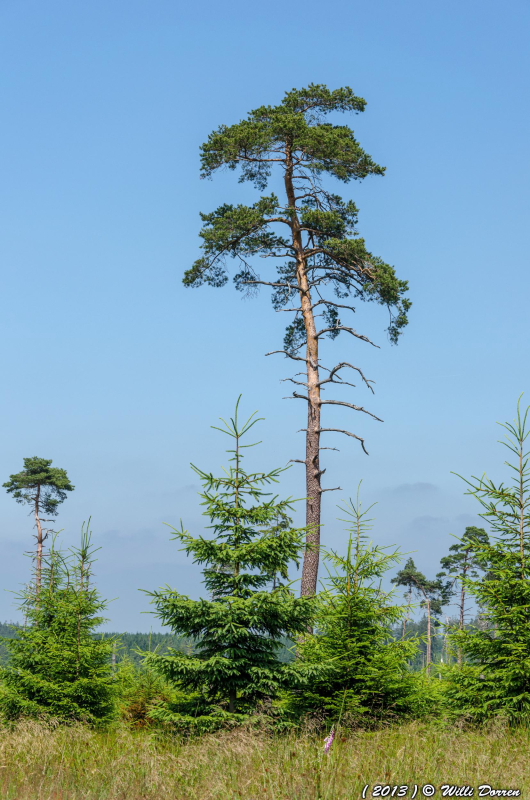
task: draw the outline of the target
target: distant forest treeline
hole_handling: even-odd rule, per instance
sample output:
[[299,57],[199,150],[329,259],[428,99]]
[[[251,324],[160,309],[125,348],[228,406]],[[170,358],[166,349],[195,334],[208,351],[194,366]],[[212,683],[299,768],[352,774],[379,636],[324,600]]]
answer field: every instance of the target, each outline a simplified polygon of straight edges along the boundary
[[[193,644],[190,639],[170,633],[132,633],[105,632],[95,635],[100,638],[115,640],[116,644],[112,657],[112,661],[118,664],[128,659],[137,665],[141,664],[145,652],[156,652],[161,655],[167,653],[170,648],[183,653],[193,654]],[[9,650],[1,640],[3,637],[11,639],[16,637],[17,631],[21,626],[15,623],[0,623],[0,664],[5,665],[9,663]],[[279,654],[279,661],[284,662],[292,660],[293,656],[290,650],[292,643],[286,640]]]
[[[117,643],[112,657],[117,664],[128,658],[138,665],[142,660],[141,651],[156,651],[163,655],[170,647],[181,652],[192,652],[192,647],[186,638],[168,633],[125,633],[105,632],[101,634],[96,634],[97,638],[114,639]],[[15,623],[0,623],[0,637],[15,638],[17,634],[17,630],[20,626]],[[5,664],[9,662],[9,651],[4,643],[0,641],[0,663]]]
[[[106,632],[95,635],[99,638],[115,640],[116,646],[111,659],[118,665],[128,659],[137,665],[141,665],[144,652],[156,652],[163,656],[171,648],[179,652],[192,654],[194,650],[192,641],[188,638],[170,633],[143,633],[139,632],[133,633]],[[426,614],[417,621],[409,620],[407,625],[406,638],[412,639],[420,636],[421,640],[416,657],[408,664],[413,672],[425,669],[427,650],[426,639],[428,622]],[[448,652],[446,632],[442,626],[433,637],[432,657],[434,663],[452,663],[456,658]],[[0,637],[15,638],[18,626],[16,623],[0,622]],[[294,657],[292,651],[293,643],[285,639],[283,648],[279,653],[279,660],[284,663],[291,661]],[[9,664],[9,653],[5,644],[0,641],[0,664]],[[392,630],[396,641],[402,637],[402,626],[397,626]],[[471,628],[477,626],[478,619],[474,619],[467,627]]]

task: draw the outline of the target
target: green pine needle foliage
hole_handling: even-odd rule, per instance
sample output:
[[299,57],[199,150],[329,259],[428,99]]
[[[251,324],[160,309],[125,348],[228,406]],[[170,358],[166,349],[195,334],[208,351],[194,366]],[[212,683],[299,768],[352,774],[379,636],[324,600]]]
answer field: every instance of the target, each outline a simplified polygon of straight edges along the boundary
[[52,460],[36,457],[24,458],[24,468],[21,472],[11,475],[8,481],[2,485],[12,495],[18,503],[34,505],[37,495],[39,496],[39,503],[41,511],[47,515],[54,516],[58,514],[58,507],[67,497],[66,492],[74,491],[74,487],[71,483],[65,470],[61,468],[52,467]]
[[[325,304],[324,316],[330,338],[335,338],[344,328],[337,314],[338,304],[330,298],[343,299],[349,297],[375,302],[388,308],[390,318],[388,330],[390,340],[395,344],[407,323],[411,302],[406,295],[409,283],[397,277],[394,267],[370,252],[357,230],[358,210],[353,202],[342,198],[322,185],[325,176],[345,183],[362,180],[370,175],[384,175],[385,171],[360,145],[350,127],[325,121],[329,114],[363,112],[367,103],[348,87],[332,90],[321,84],[311,84],[305,88],[288,91],[279,105],[259,107],[250,112],[246,118],[232,125],[222,125],[211,133],[201,148],[201,177],[211,178],[221,167],[240,171],[240,182],[250,182],[260,191],[265,191],[274,173],[282,182],[293,165],[297,195],[294,207],[286,196],[264,195],[251,205],[225,203],[212,212],[200,214],[204,225],[200,233],[203,254],[185,273],[183,284],[189,287],[225,285],[229,278],[226,262],[235,258],[240,268],[233,278],[236,289],[245,292],[257,288],[262,282],[256,257],[271,259],[277,264],[277,275],[266,278],[273,288],[272,299],[274,308],[283,308],[300,292],[297,275],[299,244],[293,236],[293,213],[298,216],[310,283],[321,294],[327,286],[332,289],[331,297],[319,301]],[[302,319],[298,316],[287,327],[284,345],[288,351],[295,351],[304,339]]]
[[296,712],[326,719],[335,724],[373,724],[406,716],[421,715],[432,705],[432,691],[424,677],[412,673],[407,666],[418,650],[418,641],[414,639],[394,640],[391,629],[403,618],[404,608],[394,604],[393,595],[382,588],[381,579],[400,558],[398,553],[367,542],[367,532],[372,525],[367,516],[373,506],[363,512],[358,494],[356,504],[350,500],[341,510],[346,514],[349,534],[346,555],[329,550],[323,559],[328,571],[318,605],[317,629],[314,635],[306,637],[300,648],[300,658],[307,664],[320,664],[328,670],[313,681],[310,689],[291,692],[289,705]]
[[115,701],[115,687],[112,676],[111,657],[114,642],[95,636],[95,630],[105,620],[99,615],[107,606],[91,583],[93,555],[88,527],[83,528],[81,546],[64,555],[53,546],[45,557],[40,591],[33,583],[21,593],[21,607],[26,619],[25,627],[18,629],[16,638],[2,638],[10,654],[9,665],[0,669],[0,713],[7,719],[26,717],[53,717],[67,722],[82,721],[91,724],[105,723],[113,717]]
[[230,722],[241,722],[261,703],[277,696],[281,689],[302,684],[319,670],[293,662],[286,663],[278,658],[286,637],[293,638],[307,631],[312,621],[314,601],[310,598],[296,598],[288,578],[289,562],[298,562],[303,546],[304,529],[293,528],[288,515],[292,508],[292,499],[282,500],[265,489],[278,482],[282,469],[265,472],[247,472],[243,466],[243,452],[254,444],[243,444],[242,440],[257,421],[255,414],[242,424],[238,421],[239,399],[234,416],[217,429],[234,439],[230,465],[220,478],[194,467],[203,484],[202,501],[212,535],[195,537],[183,528],[175,531],[175,537],[195,562],[204,565],[204,585],[209,595],[208,599],[193,600],[168,587],[151,593],[158,617],[176,633],[194,640],[193,654],[172,650],[168,655],[146,654],[146,663],[179,688],[191,694],[191,700],[152,711],[156,719],[180,727],[196,726],[211,729]]
[[497,484],[485,476],[468,481],[469,493],[478,499],[483,508],[482,516],[491,526],[491,541],[477,541],[473,557],[483,571],[483,577],[468,577],[463,580],[468,592],[473,595],[482,610],[480,623],[463,630],[454,631],[451,638],[454,647],[463,653],[465,660],[462,665],[449,668],[446,674],[448,708],[451,714],[461,716],[475,722],[482,722],[499,716],[513,723],[530,723],[530,583],[529,579],[530,533],[530,470],[526,441],[530,433],[528,426],[529,409],[522,413],[519,403],[516,422],[503,424],[508,434],[502,442],[515,457],[507,465],[513,477],[511,484]]
[[115,674],[119,699],[119,713],[122,720],[134,729],[146,729],[151,727],[156,723],[150,713],[155,707],[172,702],[178,699],[173,688],[163,677],[152,670],[138,663],[129,657],[125,657],[117,666]]

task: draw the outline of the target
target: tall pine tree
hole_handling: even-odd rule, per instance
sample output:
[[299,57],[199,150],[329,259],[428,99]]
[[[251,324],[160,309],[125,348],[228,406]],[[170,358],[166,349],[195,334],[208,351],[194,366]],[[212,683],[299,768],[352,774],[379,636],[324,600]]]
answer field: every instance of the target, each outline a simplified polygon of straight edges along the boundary
[[427,579],[425,575],[418,570],[412,558],[409,558],[403,569],[398,572],[391,582],[397,585],[406,588],[409,600],[415,595],[420,599],[420,606],[426,609],[427,625],[427,636],[426,663],[427,673],[429,675],[433,658],[433,620],[441,615],[443,606],[449,601],[449,584],[443,581],[441,574],[434,580]]
[[[459,629],[463,630],[465,626],[467,607],[467,593],[466,578],[479,579],[481,566],[480,561],[480,546],[489,543],[489,537],[484,529],[470,526],[465,529],[463,536],[454,544],[450,546],[448,555],[444,557],[440,561],[443,571],[439,573],[439,577],[450,577],[447,586],[449,596],[458,595],[457,605],[458,609]],[[462,653],[459,649],[457,661],[462,662]]]
[[[239,267],[234,277],[236,289],[251,293],[263,285],[271,288],[274,309],[292,314],[280,352],[303,367],[302,378],[289,378],[304,389],[291,395],[308,403],[305,453],[307,542],[301,588],[304,595],[317,592],[322,492],[320,459],[321,433],[338,432],[358,440],[366,451],[363,437],[344,428],[322,427],[321,408],[330,404],[376,416],[359,404],[325,397],[325,390],[338,386],[354,386],[342,377],[345,369],[351,369],[371,392],[373,385],[356,362],[342,361],[331,368],[321,364],[321,340],[326,337],[333,339],[344,332],[358,341],[374,344],[368,337],[342,321],[340,314],[356,313],[356,302],[371,301],[386,307],[389,313],[389,339],[395,343],[406,324],[410,302],[405,296],[409,285],[397,277],[394,268],[369,251],[357,230],[358,210],[352,200],[345,200],[323,185],[323,176],[346,183],[385,172],[358,143],[351,128],[326,121],[328,114],[363,112],[367,103],[348,87],[331,90],[324,85],[310,84],[307,88],[288,91],[279,106],[260,106],[238,123],[218,127],[201,148],[202,177],[210,177],[222,168],[240,169],[240,182],[248,181],[263,192],[271,179],[279,179],[282,193],[262,196],[252,205],[223,204],[213,212],[201,215],[204,225],[201,233],[203,254],[185,274],[184,285],[194,287],[205,284],[219,288],[227,282],[226,259],[235,259]],[[261,276],[258,258],[265,264],[276,263],[277,274]]]

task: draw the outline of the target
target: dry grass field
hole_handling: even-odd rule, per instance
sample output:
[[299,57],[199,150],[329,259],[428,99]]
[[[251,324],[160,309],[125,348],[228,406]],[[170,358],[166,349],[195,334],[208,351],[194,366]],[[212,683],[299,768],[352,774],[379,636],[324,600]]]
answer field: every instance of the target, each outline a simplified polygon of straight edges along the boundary
[[437,787],[436,797],[440,797],[442,784],[468,785],[474,787],[487,783],[496,789],[520,789],[522,797],[530,797],[530,737],[526,731],[491,730],[483,733],[414,724],[373,732],[361,732],[337,737],[329,755],[324,754],[322,740],[311,735],[274,738],[241,731],[209,736],[187,742],[160,739],[145,732],[133,733],[127,730],[99,733],[80,727],[51,729],[28,723],[2,733],[0,743],[0,797],[4,800],[342,800],[361,797],[364,786],[369,783],[368,799],[375,784],[408,785],[410,798],[415,784],[419,785],[418,798],[422,800],[421,785],[430,783]]

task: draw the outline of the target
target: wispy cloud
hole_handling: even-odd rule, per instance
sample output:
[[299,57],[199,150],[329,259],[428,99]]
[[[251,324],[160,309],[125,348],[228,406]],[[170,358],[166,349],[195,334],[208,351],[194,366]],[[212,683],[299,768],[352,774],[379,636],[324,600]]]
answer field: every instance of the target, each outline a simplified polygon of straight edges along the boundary
[[419,496],[432,495],[439,492],[439,488],[434,484],[426,482],[416,482],[414,483],[404,483],[397,486],[387,489],[390,493],[410,496],[412,495]]

